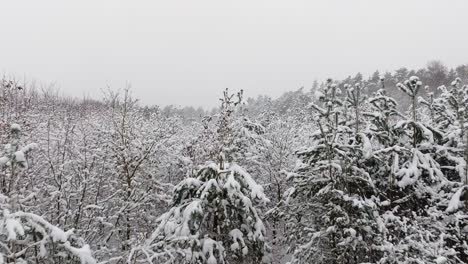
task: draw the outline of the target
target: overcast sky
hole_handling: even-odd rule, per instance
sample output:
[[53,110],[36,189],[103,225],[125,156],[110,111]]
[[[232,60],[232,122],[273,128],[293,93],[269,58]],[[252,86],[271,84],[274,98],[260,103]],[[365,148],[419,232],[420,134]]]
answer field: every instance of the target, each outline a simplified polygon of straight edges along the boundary
[[115,89],[124,87],[127,82],[131,83],[134,95],[145,104],[211,106],[218,103],[217,99],[225,87],[245,90],[247,96],[266,94],[276,97],[285,91],[297,89],[302,86],[309,88],[315,79],[322,80],[327,77],[342,78],[360,71],[366,75],[376,70],[393,70],[399,67],[423,67],[430,59],[439,59],[451,67],[468,62],[468,1],[394,0],[390,1],[370,0],[313,1],[271,0],[221,0],[155,1],[81,0],[77,1],[51,0],[0,0],[0,72],[48,83],[54,82],[64,93],[77,96],[85,94],[100,97],[102,88],[108,85]]

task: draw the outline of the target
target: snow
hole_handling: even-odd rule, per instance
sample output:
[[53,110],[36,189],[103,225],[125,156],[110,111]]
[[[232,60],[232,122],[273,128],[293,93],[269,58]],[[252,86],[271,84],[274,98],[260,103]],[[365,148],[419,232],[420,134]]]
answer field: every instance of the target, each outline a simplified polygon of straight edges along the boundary
[[406,163],[406,167],[402,168],[397,171],[396,175],[401,178],[398,182],[397,185],[402,188],[406,187],[415,183],[419,178],[422,174],[423,170],[427,171],[429,175],[430,181],[446,181],[445,177],[436,163],[429,154],[424,154],[416,149],[412,149],[412,160]]
[[21,131],[21,126],[17,124],[16,125],[15,123],[10,126],[11,131],[15,131],[17,132]]
[[203,184],[200,190],[200,199],[204,199],[209,196],[212,190],[213,190],[218,193],[219,193],[222,191],[218,184],[218,181],[215,179],[210,179],[204,184]]
[[423,132],[424,137],[426,138],[429,143],[433,144],[434,142],[434,137],[432,131],[431,131],[424,125],[418,122],[419,123],[416,123],[418,126]]
[[398,152],[394,152],[393,155],[392,172],[392,173],[396,174],[399,170],[399,156]]
[[10,160],[6,157],[1,157],[0,160],[0,167],[2,167],[6,165],[7,165],[7,164],[9,161]]
[[[161,109],[142,108],[136,104],[125,110],[126,105],[120,101],[111,107],[105,103],[68,105],[60,100],[51,102],[40,94],[17,101],[21,116],[8,104],[4,105],[4,118],[0,123],[7,133],[11,120],[25,125],[32,134],[22,133],[20,125],[12,124],[10,134],[2,135],[3,141],[9,141],[0,154],[0,238],[0,262],[14,261],[7,254],[17,254],[16,263],[32,263],[36,254],[47,263],[54,256],[79,258],[82,264],[129,262],[134,263],[196,263],[221,264],[229,262],[302,263],[325,263],[337,261],[331,258],[351,253],[355,263],[460,263],[458,259],[468,247],[464,239],[468,232],[465,195],[467,182],[466,141],[468,89],[459,78],[448,88],[441,85],[442,96],[429,81],[429,71],[422,79],[412,76],[398,84],[398,101],[388,96],[402,75],[390,75],[381,90],[377,79],[361,82],[352,78],[344,82],[330,80],[323,88],[289,93],[279,99],[261,98],[239,110],[230,104],[227,96],[219,113],[202,113],[209,115],[200,122],[200,118]],[[355,104],[356,89],[363,88],[362,101]],[[361,133],[354,130],[356,113],[360,121]],[[340,92],[337,85],[346,89],[349,97],[336,95]],[[416,108],[418,120],[413,120],[412,102]],[[31,99],[31,111],[22,104]],[[365,255],[370,248],[379,254]],[[29,138],[37,140],[38,144],[25,142]],[[52,105],[55,115],[50,115]]]
[[362,147],[363,155],[364,159],[368,159],[372,157],[373,152],[372,147],[372,143],[371,145],[370,141],[366,135],[362,133],[359,133],[360,137],[361,138],[363,142],[362,143]]
[[233,171],[229,175],[227,180],[225,184],[224,185],[224,189],[226,189],[227,190],[229,195],[231,196],[241,190],[241,187],[239,183],[235,180]]
[[191,189],[200,187],[202,184],[202,182],[196,178],[189,177],[180,182],[175,188],[175,189],[179,189],[186,188]]
[[242,178],[249,188],[251,192],[251,198],[254,199],[258,199],[263,202],[267,203],[269,200],[264,193],[263,187],[255,182],[249,173],[248,173],[242,168],[236,164],[232,164],[229,166],[229,170],[239,174]]
[[231,237],[233,241],[233,242],[230,247],[232,251],[236,251],[242,248],[242,252],[244,256],[245,255],[248,253],[248,249],[246,246],[244,241],[242,232],[238,229],[232,229],[229,234]]
[[265,240],[264,234],[266,233],[265,227],[263,223],[260,218],[257,217],[257,219],[254,226],[254,236],[253,236],[256,240],[263,241]]
[[89,246],[90,245],[84,245],[84,246],[80,248],[72,247],[69,242],[65,242],[67,243],[64,243],[64,247],[68,249],[71,253],[80,259],[81,264],[96,264],[96,260],[93,258],[91,250]]
[[21,151],[16,151],[14,155],[15,157],[15,161],[19,163],[27,162],[26,161],[26,159],[24,153]]
[[315,98],[320,99],[325,97],[323,93],[318,90],[316,90],[314,96],[315,94]]
[[388,200],[384,201],[383,201],[379,204],[382,206],[389,206],[390,205],[390,201]]
[[[7,209],[3,209],[3,219],[0,226],[0,234],[7,232],[7,240],[11,242],[24,239],[24,236],[30,235],[25,232],[25,230],[35,229],[35,231],[41,233],[39,237],[43,237],[39,242],[40,247],[39,254],[44,257],[47,255],[46,243],[50,242],[49,239],[55,243],[59,243],[70,253],[79,258],[82,264],[95,264],[96,262],[92,255],[89,245],[86,244],[79,248],[71,246],[69,240],[70,236],[74,233],[72,229],[65,232],[61,229],[51,224],[39,216],[31,213],[27,213],[19,211],[11,213]],[[67,256],[63,252],[57,254]]]
[[50,235],[51,236],[53,241],[55,242],[59,242],[64,243],[68,240],[69,236],[73,233],[73,230],[68,230],[70,231],[65,232],[59,228],[54,226],[51,226],[51,230],[52,228]]
[[[182,222],[180,229],[179,227],[180,232],[176,232],[178,236],[181,236],[185,237],[191,235],[191,231],[189,226],[189,222],[194,214],[203,214],[203,210],[201,206],[200,201],[193,201],[184,209],[183,214],[183,224]],[[198,228],[198,225],[193,227]]]
[[[399,82],[396,86],[401,90],[406,93],[409,94],[411,94],[411,92],[408,88],[407,85],[405,85],[400,83]],[[406,82],[405,84],[407,84]]]
[[352,203],[352,206],[359,208],[369,207],[370,208],[375,208],[376,206],[374,202],[372,200],[368,199],[362,199],[356,195],[350,196],[347,194],[342,194],[344,193],[340,191],[339,193],[341,194],[344,201],[347,201]]
[[451,213],[456,211],[464,206],[463,203],[460,198],[464,193],[467,186],[461,186],[463,187],[459,188],[452,197],[446,210],[446,212]]
[[100,206],[96,205],[88,205],[84,207],[84,210],[103,210],[104,208]]
[[455,166],[454,168],[456,171],[460,176],[461,180],[464,184],[468,184],[466,181],[467,180],[466,173],[466,162],[464,158],[462,157],[458,157],[451,155],[445,155],[446,158],[450,160],[455,162]]
[[205,238],[203,242],[203,248],[202,250],[204,255],[208,255],[207,264],[217,264],[218,262],[214,254],[215,248],[221,252],[225,251],[224,250],[224,248],[218,243],[214,240],[210,238]]
[[6,218],[3,225],[5,226],[8,236],[7,235],[7,240],[15,240],[20,236],[24,236],[25,232],[21,223],[17,219],[8,217],[8,212],[4,212],[5,218]]
[[356,231],[356,230],[352,228],[348,228],[343,231],[346,233],[351,237],[356,237],[357,232]]
[[38,149],[38,144],[34,143],[29,143],[31,144],[28,144],[21,149],[21,152],[26,153],[30,152],[30,151]]
[[438,264],[443,264],[447,263],[448,259],[446,257],[440,256],[434,261]]

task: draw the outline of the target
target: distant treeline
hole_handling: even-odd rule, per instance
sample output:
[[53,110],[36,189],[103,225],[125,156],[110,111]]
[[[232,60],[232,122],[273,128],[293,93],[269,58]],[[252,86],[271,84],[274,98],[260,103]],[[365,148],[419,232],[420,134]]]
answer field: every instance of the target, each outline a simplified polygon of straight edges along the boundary
[[[360,83],[367,88],[363,91],[369,95],[377,91],[382,85],[382,79],[388,94],[396,99],[400,102],[400,108],[406,109],[409,105],[409,101],[400,90],[396,88],[396,84],[405,80],[412,76],[418,76],[429,91],[437,95],[439,86],[452,82],[457,77],[464,81],[468,80],[468,65],[463,65],[453,68],[449,68],[440,61],[434,60],[427,63],[426,67],[419,69],[409,69],[405,67],[400,68],[392,72],[380,72],[377,70],[366,79],[362,73],[358,73],[354,76],[350,76],[340,81],[341,85]],[[302,87],[297,90],[286,92],[279,97],[275,99],[267,95],[261,95],[255,98],[247,98],[246,110],[252,115],[256,115],[267,109],[272,110],[280,115],[286,115],[289,113],[297,113],[298,110],[304,109],[304,106],[315,100],[315,92],[326,84],[326,80],[322,80],[313,82],[310,88]],[[219,112],[217,108],[206,110],[201,107],[196,108],[192,106],[179,107],[172,105],[160,108],[164,116],[177,116],[192,120],[199,120],[204,116]],[[246,91],[246,97],[250,93]]]

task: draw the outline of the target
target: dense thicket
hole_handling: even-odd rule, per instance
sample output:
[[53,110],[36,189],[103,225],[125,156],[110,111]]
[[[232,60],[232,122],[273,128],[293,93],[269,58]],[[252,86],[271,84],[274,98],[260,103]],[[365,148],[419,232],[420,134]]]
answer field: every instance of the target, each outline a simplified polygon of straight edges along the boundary
[[209,113],[204,110],[149,107],[140,106],[128,89],[118,92],[107,91],[103,100],[73,100],[59,96],[56,92],[5,79],[0,81],[0,143],[5,147],[0,153],[0,263],[342,263],[468,263],[467,225],[468,173],[468,110],[466,106],[468,98],[468,67],[462,66],[449,70],[438,62],[431,62],[425,69],[414,71],[403,69],[380,75],[377,71],[367,81],[360,75],[340,81],[328,80],[307,90],[290,91],[274,101],[267,96],[244,100],[244,92],[223,91],[220,106]]

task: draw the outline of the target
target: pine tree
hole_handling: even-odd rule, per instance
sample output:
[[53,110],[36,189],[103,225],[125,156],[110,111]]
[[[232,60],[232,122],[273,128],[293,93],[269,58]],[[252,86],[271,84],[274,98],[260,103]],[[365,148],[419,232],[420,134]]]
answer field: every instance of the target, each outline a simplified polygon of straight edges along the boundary
[[461,78],[458,78],[452,82],[451,88],[449,91],[444,87],[441,88],[442,92],[441,97],[441,104],[448,106],[437,112],[443,117],[447,124],[446,146],[458,148],[464,153],[463,160],[458,160],[458,166],[464,167],[464,171],[460,171],[461,181],[468,183],[468,168],[466,165],[468,162],[468,133],[466,125],[466,121],[468,117],[468,110],[466,106],[468,103],[468,86],[462,84]]
[[174,193],[170,210],[161,216],[158,220],[158,226],[149,238],[140,246],[133,249],[128,259],[128,263],[133,263],[140,260],[149,263],[204,263],[208,264],[227,263],[271,263],[270,250],[266,240],[266,230],[258,208],[255,204],[268,202],[262,187],[256,183],[248,172],[231,161],[235,158],[235,135],[232,131],[232,122],[231,118],[237,104],[232,101],[233,96],[226,90],[222,102],[221,115],[218,122],[218,146],[219,154],[217,163],[211,162],[199,169],[197,173],[180,182],[174,189]]
[[456,78],[451,84],[451,88],[441,87],[440,105],[444,105],[437,112],[446,125],[444,137],[444,144],[440,149],[441,162],[445,169],[444,173],[450,180],[455,181],[449,185],[447,199],[449,200],[446,210],[447,216],[444,230],[446,234],[449,245],[454,248],[457,259],[464,262],[468,262],[468,246],[466,242],[468,236],[466,231],[468,226],[467,213],[466,213],[468,197],[467,188],[467,182],[468,142],[468,138],[466,128],[466,122],[468,113],[465,107],[468,101],[468,86],[463,85],[460,78]]
[[[340,113],[344,104],[337,96],[339,92],[336,84],[328,80],[326,88],[320,97],[323,106],[311,105],[317,113],[317,123],[319,130],[314,134],[315,141],[312,147],[302,150],[297,153],[302,162],[291,177],[292,187],[288,192],[288,227],[291,234],[289,238],[293,245],[293,258],[291,263],[308,263],[312,262],[327,263],[352,263],[373,262],[378,259],[379,252],[373,248],[379,243],[378,225],[373,220],[376,207],[375,189],[369,174],[365,170],[365,164],[373,155],[369,140],[365,134],[359,133],[353,134],[353,129],[341,121]],[[356,123],[354,128],[358,131],[359,127]],[[351,104],[351,108],[360,106]],[[359,114],[359,109],[354,111]]]
[[[377,219],[384,238],[381,249],[384,254],[378,263],[428,263],[441,260],[448,261],[442,263],[457,263],[457,258],[453,256],[448,237],[444,237],[445,224],[440,224],[444,217],[444,213],[440,205],[444,203],[444,190],[449,182],[442,171],[439,162],[440,145],[442,141],[442,133],[433,127],[430,122],[424,123],[420,122],[417,96],[423,83],[418,78],[414,76],[402,83],[396,85],[410,98],[411,104],[408,117],[401,116],[402,120],[388,126],[388,130],[393,136],[388,140],[384,141],[387,147],[375,153],[383,164],[383,169],[373,175],[377,180],[377,186],[387,186],[379,195],[382,201],[380,212]],[[386,174],[391,175],[390,182],[386,184],[384,179]]]

